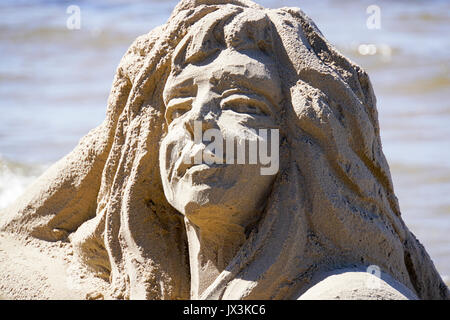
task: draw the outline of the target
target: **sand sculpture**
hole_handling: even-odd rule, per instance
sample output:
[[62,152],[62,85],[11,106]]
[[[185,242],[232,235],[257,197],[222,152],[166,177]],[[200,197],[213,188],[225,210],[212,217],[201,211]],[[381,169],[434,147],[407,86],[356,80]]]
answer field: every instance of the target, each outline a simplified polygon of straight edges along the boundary
[[[312,21],[298,8],[265,9],[248,0],[191,0],[179,2],[167,23],[136,39],[120,62],[108,102],[106,121],[82,139],[76,149],[54,165],[30,187],[20,199],[0,215],[1,233],[12,235],[22,244],[36,242],[73,248],[75,257],[93,275],[105,280],[110,297],[137,299],[259,299],[369,298],[448,299],[449,293],[424,248],[404,224],[381,144],[375,97],[367,73],[344,57],[329,44]],[[279,132],[279,169],[275,175],[261,175],[257,164],[226,164],[214,166],[183,166],[179,160],[182,155],[190,157],[197,143],[192,138],[192,121],[202,121],[202,129],[215,128],[226,135],[258,128],[277,128]],[[383,282],[376,290],[363,284],[371,276],[364,271],[372,264],[380,268]]]

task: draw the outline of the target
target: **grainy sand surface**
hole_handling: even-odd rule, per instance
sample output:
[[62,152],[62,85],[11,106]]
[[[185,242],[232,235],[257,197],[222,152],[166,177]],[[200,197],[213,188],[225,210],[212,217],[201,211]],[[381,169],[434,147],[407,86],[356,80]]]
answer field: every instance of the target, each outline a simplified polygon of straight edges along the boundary
[[72,251],[70,243],[59,242],[51,243],[38,240],[16,238],[4,233],[0,233],[0,274],[0,285],[1,299],[56,299],[60,300],[71,299],[104,298],[100,291],[107,284],[102,279],[89,277],[81,266],[77,267]]

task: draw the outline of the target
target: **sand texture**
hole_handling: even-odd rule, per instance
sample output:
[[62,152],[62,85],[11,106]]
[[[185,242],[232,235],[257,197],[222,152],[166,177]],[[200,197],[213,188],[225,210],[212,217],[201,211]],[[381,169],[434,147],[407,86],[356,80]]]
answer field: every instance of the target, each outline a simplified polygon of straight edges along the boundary
[[[340,54],[323,36],[312,21],[298,8],[265,9],[248,0],[186,0],[179,3],[166,24],[136,39],[119,64],[108,101],[106,120],[82,139],[74,150],[47,170],[15,203],[0,213],[0,297],[16,299],[278,299],[319,298],[449,299],[450,294],[425,249],[403,222],[387,162],[382,150],[375,96],[368,76],[364,70]],[[202,130],[214,128],[228,137],[251,136],[251,128],[276,128],[279,132],[279,170],[273,175],[262,175],[258,165],[185,166],[180,159],[205,150],[205,144],[192,138],[193,121],[202,121]],[[338,272],[345,268],[363,270],[372,264],[378,266],[392,281],[385,279],[379,292],[366,289],[366,274]],[[326,287],[334,289],[329,295],[323,293]]]

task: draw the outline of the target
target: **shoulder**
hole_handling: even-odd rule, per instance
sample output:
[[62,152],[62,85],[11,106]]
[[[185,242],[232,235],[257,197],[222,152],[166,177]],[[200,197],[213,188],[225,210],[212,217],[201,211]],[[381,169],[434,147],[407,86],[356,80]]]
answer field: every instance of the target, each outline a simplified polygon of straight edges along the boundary
[[418,300],[417,296],[407,287],[387,274],[382,273],[378,276],[358,269],[341,269],[322,275],[316,283],[306,291],[297,297],[298,300]]

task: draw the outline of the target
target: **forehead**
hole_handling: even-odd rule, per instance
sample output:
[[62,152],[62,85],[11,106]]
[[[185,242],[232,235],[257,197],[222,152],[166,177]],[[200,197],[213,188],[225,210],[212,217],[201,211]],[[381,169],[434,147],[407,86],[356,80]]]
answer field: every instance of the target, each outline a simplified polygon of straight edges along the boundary
[[180,72],[176,74],[172,73],[167,80],[164,92],[164,99],[166,102],[185,89],[194,87],[206,83],[212,84],[213,90],[222,91],[233,88],[241,88],[268,96],[275,103],[281,102],[281,83],[277,68],[272,59],[260,52],[251,50],[246,54],[230,49],[222,51],[212,62],[197,65],[189,64]]

